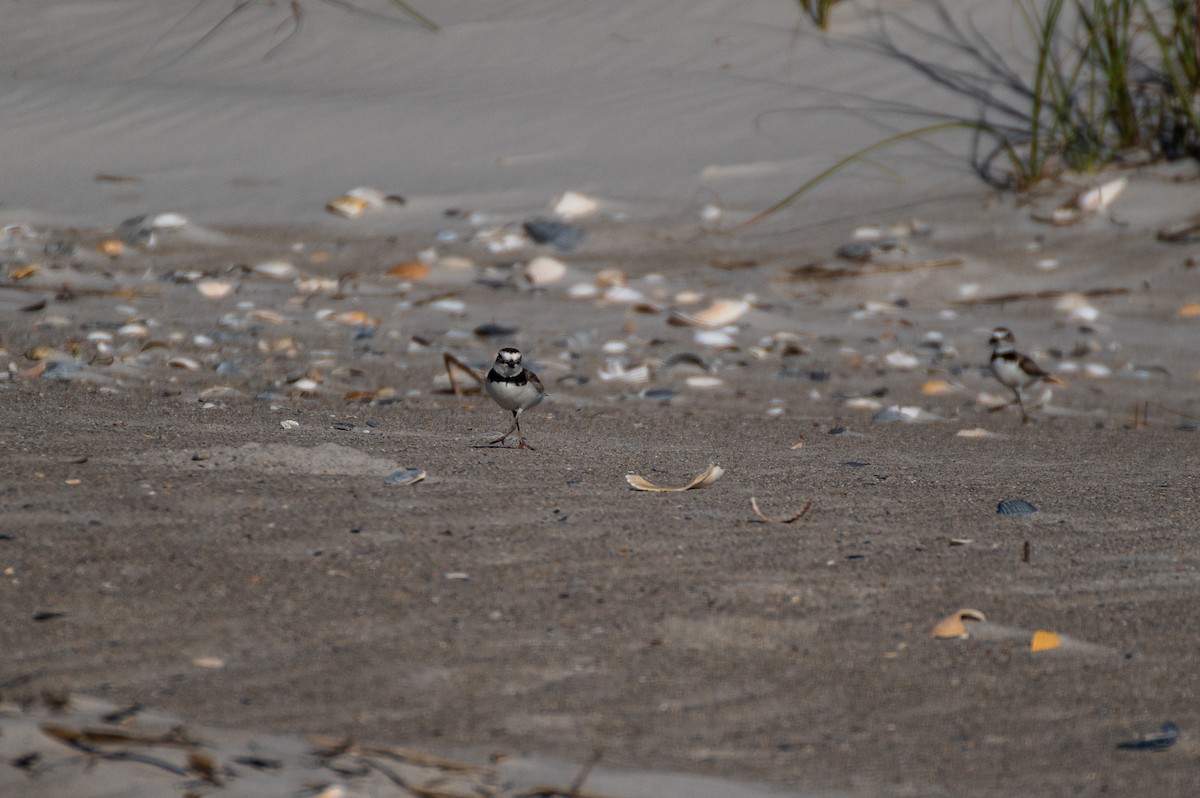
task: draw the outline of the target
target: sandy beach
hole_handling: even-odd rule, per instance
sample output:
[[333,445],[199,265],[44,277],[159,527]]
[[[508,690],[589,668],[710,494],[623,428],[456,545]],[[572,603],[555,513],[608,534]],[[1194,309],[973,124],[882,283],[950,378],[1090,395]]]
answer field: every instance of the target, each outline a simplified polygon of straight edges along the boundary
[[[843,111],[868,96],[961,113],[962,107],[859,43],[881,24],[865,7],[841,6],[829,38],[812,33],[789,2],[448,4],[424,9],[442,30],[417,27],[391,4],[305,2],[298,30],[287,4],[252,3],[225,24],[228,3],[6,2],[0,206],[0,487],[0,793],[6,795],[536,795],[679,796],[933,796],[1186,795],[1200,785],[1195,636],[1187,632],[1196,588],[1198,245],[1158,236],[1196,212],[1195,165],[1156,165],[1061,183],[1021,199],[984,186],[953,136],[878,153],[757,226],[737,226],[852,150],[885,136],[897,120]],[[502,345],[519,348],[550,394],[520,420],[533,451],[486,445],[512,422],[461,367],[447,380],[447,356],[482,375]],[[1032,405],[1028,424],[986,367],[995,326],[1067,383]],[[1038,221],[1080,191],[1122,177],[1129,182],[1109,208],[1062,227]],[[725,473],[701,490],[634,491],[627,474],[679,488],[714,464]],[[963,608],[982,612],[959,639],[934,639],[934,624]],[[1012,19],[981,2],[971,19],[1009,42]],[[360,185],[369,191],[348,219],[326,205]],[[928,5],[898,3],[889,14],[928,23]],[[998,514],[1003,500],[1028,501],[1035,513]],[[1127,746],[1175,726],[1168,743]]]

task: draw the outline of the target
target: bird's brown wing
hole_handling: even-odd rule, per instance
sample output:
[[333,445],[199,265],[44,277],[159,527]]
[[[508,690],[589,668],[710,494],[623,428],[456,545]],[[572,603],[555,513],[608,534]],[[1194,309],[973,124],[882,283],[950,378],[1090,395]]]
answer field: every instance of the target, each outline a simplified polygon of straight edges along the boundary
[[539,394],[545,395],[545,389],[540,379],[532,371],[526,370],[525,373],[527,381],[537,388]]
[[1032,378],[1040,379],[1055,384],[1065,386],[1067,383],[1060,378],[1042,369],[1031,357],[1021,354],[1019,360],[1019,364],[1022,370]]

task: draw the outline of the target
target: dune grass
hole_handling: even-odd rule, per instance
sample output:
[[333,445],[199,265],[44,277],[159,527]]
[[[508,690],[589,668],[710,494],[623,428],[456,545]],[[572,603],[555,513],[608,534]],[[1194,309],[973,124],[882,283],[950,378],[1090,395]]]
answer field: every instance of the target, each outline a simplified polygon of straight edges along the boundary
[[833,6],[838,0],[797,0],[802,10],[822,31],[828,29],[830,14]]
[[925,117],[930,124],[889,137],[846,157],[752,220],[756,221],[788,205],[835,172],[872,151],[900,141],[955,127],[973,132],[971,162],[985,183],[1001,188],[1024,192],[1067,173],[1090,174],[1109,167],[1185,158],[1200,160],[1200,0],[1014,0],[1012,5],[1028,45],[1029,57],[1018,69],[1009,63],[984,33],[956,20],[943,3],[934,1],[939,27],[924,29],[898,15],[893,20],[906,31],[967,56],[973,67],[958,68],[898,46],[887,31],[866,46],[914,69],[936,85],[977,102],[979,110],[975,117],[953,117],[904,107],[901,112]]

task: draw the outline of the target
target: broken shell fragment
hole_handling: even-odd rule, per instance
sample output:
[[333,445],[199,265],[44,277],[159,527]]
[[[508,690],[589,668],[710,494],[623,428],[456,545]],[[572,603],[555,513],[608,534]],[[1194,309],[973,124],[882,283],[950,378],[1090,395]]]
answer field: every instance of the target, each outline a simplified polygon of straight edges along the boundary
[[190,371],[195,371],[201,369],[201,364],[197,361],[191,358],[178,356],[168,359],[166,363],[169,367],[178,368]]
[[944,618],[935,625],[932,630],[932,636],[938,639],[965,639],[970,636],[963,621],[980,622],[986,622],[986,616],[980,611],[973,609],[960,609]]
[[252,265],[246,268],[251,272],[276,279],[283,280],[288,280],[293,279],[298,276],[298,271],[294,265],[288,261],[278,260],[274,260]]
[[578,219],[593,215],[599,210],[599,204],[595,199],[574,191],[568,191],[558,198],[553,208],[553,213],[560,218],[569,221]]
[[1006,499],[999,502],[997,506],[997,513],[1004,515],[1025,515],[1037,512],[1037,508],[1031,503],[1023,499]]
[[550,284],[565,278],[568,269],[565,264],[554,258],[546,256],[539,256],[530,261],[524,268],[524,276],[531,285],[536,287]]
[[1062,641],[1060,635],[1052,631],[1040,630],[1036,630],[1031,639],[1030,648],[1031,652],[1037,652],[1051,650],[1060,646]]
[[388,275],[408,281],[415,281],[425,279],[430,273],[430,266],[426,263],[420,260],[413,260],[401,262],[396,264],[388,270]]
[[643,364],[633,368],[626,368],[619,360],[609,359],[602,368],[597,371],[597,377],[604,382],[613,382],[630,385],[639,385],[649,382],[651,376],[649,367]]
[[210,298],[220,298],[229,295],[233,290],[235,286],[231,283],[226,281],[207,279],[198,281],[195,285],[201,295]]
[[806,502],[799,512],[773,517],[765,515],[761,510],[757,502],[756,497],[751,496],[751,502],[752,510],[758,518],[765,522],[772,523],[776,523],[789,524],[805,516],[812,506],[812,500]]
[[688,387],[700,389],[710,389],[720,387],[724,385],[724,381],[720,378],[713,376],[696,375],[698,376],[690,376],[686,378],[685,382]]
[[124,245],[122,241],[114,238],[115,239],[106,239],[98,245],[98,250],[103,254],[111,258],[119,257],[123,253]]
[[371,210],[377,210],[389,202],[401,205],[405,203],[404,198],[398,195],[388,195],[377,189],[366,186],[361,186],[353,189],[329,202],[326,206],[326,210],[347,218],[356,218]]
[[393,472],[384,479],[384,486],[406,486],[414,484],[425,479],[427,475],[425,471],[417,468],[411,468]]
[[1086,213],[1095,213],[1105,209],[1124,191],[1128,184],[1127,178],[1121,177],[1101,185],[1090,188],[1081,192],[1072,199],[1070,204],[1075,208]]
[[664,487],[653,484],[640,475],[630,473],[626,475],[626,480],[633,489],[640,491],[665,492],[679,492],[706,487],[718,481],[724,475],[724,469],[714,464],[686,485],[682,487]]
[[690,314],[677,311],[673,311],[669,318],[668,323],[677,326],[685,326],[712,329],[723,327],[735,321],[749,311],[751,305],[743,300],[718,299],[708,307],[695,313]]

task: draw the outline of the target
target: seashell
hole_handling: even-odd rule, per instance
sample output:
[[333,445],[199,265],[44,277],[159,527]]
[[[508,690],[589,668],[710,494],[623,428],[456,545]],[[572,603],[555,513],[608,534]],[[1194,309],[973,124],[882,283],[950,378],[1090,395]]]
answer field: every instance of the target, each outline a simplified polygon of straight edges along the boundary
[[1056,269],[1060,265],[1057,259],[1049,258],[1051,259],[1043,259],[1036,262],[1036,267],[1043,270],[1051,270]]
[[1177,314],[1180,318],[1194,318],[1200,315],[1200,303],[1190,303],[1182,306],[1178,309]]
[[417,468],[411,468],[393,472],[384,479],[384,486],[405,486],[414,484],[425,479],[427,475],[425,471]]
[[799,512],[790,513],[785,515],[772,517],[763,513],[758,504],[756,497],[752,496],[750,501],[752,509],[755,514],[760,520],[770,523],[776,523],[789,524],[805,516],[811,508],[813,503],[811,500],[807,501]]
[[1173,746],[1178,738],[1179,734],[1179,728],[1174,722],[1166,722],[1161,727],[1160,731],[1143,735],[1137,740],[1119,743],[1116,747],[1121,750],[1150,751],[1163,751]]
[[918,407],[893,405],[880,410],[871,420],[877,423],[890,423],[894,422],[913,423],[937,420],[940,418]]
[[272,324],[284,324],[288,319],[282,314],[276,311],[268,309],[256,309],[246,314],[245,319],[248,321]]
[[336,323],[347,326],[372,327],[378,327],[380,324],[380,320],[368,314],[364,311],[346,311],[333,315],[332,320]]
[[389,202],[400,204],[405,204],[404,198],[398,195],[387,195],[377,189],[367,186],[361,186],[353,189],[329,202],[326,206],[326,210],[347,218],[356,218],[371,210],[379,209]]
[[987,438],[1000,437],[998,434],[983,428],[971,428],[960,430],[956,432],[956,437],[960,437],[974,439],[982,439]]
[[972,609],[960,609],[949,615],[937,623],[932,630],[932,636],[939,639],[965,639],[970,636],[963,621],[980,622],[986,622],[986,616],[980,611]]
[[456,256],[446,256],[448,257],[437,258],[436,261],[439,266],[452,269],[466,269],[473,268],[475,264],[468,258]]
[[166,361],[166,365],[170,367],[183,369],[190,371],[196,371],[201,368],[201,364],[197,361],[191,358],[180,356],[170,358]]
[[1086,213],[1095,213],[1105,209],[1124,191],[1128,184],[1127,178],[1120,177],[1102,185],[1090,188],[1079,193],[1069,202],[1069,206]]
[[718,349],[736,349],[737,345],[734,337],[728,333],[718,330],[698,330],[693,334],[694,342],[700,345]]
[[902,370],[910,370],[916,368],[920,363],[919,358],[913,354],[899,350],[895,350],[884,357],[884,361],[889,367]]
[[304,278],[296,281],[295,285],[297,290],[301,293],[305,294],[328,293],[336,293],[339,287],[339,281],[333,278]]
[[197,657],[192,660],[192,664],[198,667],[212,669],[217,669],[225,667],[226,663],[224,659],[217,657]]
[[632,304],[644,302],[645,298],[641,291],[622,285],[613,285],[604,290],[600,296],[601,301],[612,304]]
[[724,381],[718,377],[697,375],[686,378],[685,382],[688,387],[700,389],[710,389],[719,387],[724,385]]
[[531,261],[524,267],[524,276],[532,286],[548,285],[564,278],[567,272],[567,268],[565,264],[554,258],[546,256],[538,256]]
[[626,475],[626,480],[633,489],[641,491],[668,492],[679,492],[706,487],[718,481],[724,475],[724,469],[714,464],[683,487],[661,487],[650,482],[640,475],[630,473]]
[[649,401],[665,404],[669,403],[672,398],[676,395],[674,390],[666,389],[654,389],[652,390],[646,390],[639,392],[638,396]]
[[1074,292],[1069,292],[1060,297],[1055,303],[1054,307],[1056,311],[1067,313],[1069,318],[1073,320],[1091,322],[1096,320],[1099,314],[1098,310],[1088,302],[1087,297],[1080,293]]
[[673,298],[673,302],[678,305],[687,305],[694,304],[700,301],[701,297],[700,293],[693,290],[687,290],[677,293]]
[[920,391],[923,395],[930,396],[941,396],[955,392],[957,388],[955,385],[945,380],[931,380],[926,382],[920,387]]
[[268,277],[281,280],[288,280],[293,279],[298,276],[298,270],[291,262],[280,260],[274,260],[248,266],[249,271]]
[[290,387],[293,392],[306,394],[315,393],[319,387],[319,382],[310,378],[306,377],[294,381]]
[[845,400],[845,406],[850,409],[872,411],[878,411],[883,407],[882,402],[868,397],[852,397]]
[[650,381],[650,368],[644,364],[631,369],[626,368],[619,360],[612,359],[607,361],[603,367],[597,371],[597,377],[604,382],[614,382],[631,385],[639,385]]
[[662,368],[670,368],[682,365],[693,365],[709,373],[716,374],[716,367],[706,359],[698,354],[687,352],[672,354],[662,362]]
[[29,278],[41,270],[41,266],[37,264],[29,264],[12,269],[7,278],[12,281],[20,281]]
[[609,268],[600,271],[595,275],[594,280],[595,284],[600,288],[604,288],[612,286],[622,286],[626,285],[628,281],[626,275],[621,270],[614,268]]
[[1062,641],[1060,635],[1052,631],[1040,630],[1036,630],[1032,636],[1030,646],[1030,651],[1035,653],[1042,651],[1051,650],[1059,647]]
[[558,198],[553,207],[553,213],[560,218],[568,221],[583,218],[595,214],[599,209],[599,204],[595,199],[574,191],[568,191]]
[[528,239],[516,233],[507,233],[505,234],[492,236],[482,239],[490,253],[497,254],[508,252],[525,248],[529,244]]
[[608,341],[602,345],[602,352],[607,355],[617,355],[622,354],[627,351],[628,345],[622,341]]
[[397,263],[388,270],[388,275],[394,277],[409,281],[415,281],[424,279],[429,275],[431,270],[428,264],[420,260],[414,260]]
[[118,239],[105,239],[97,247],[98,251],[111,258],[119,257],[123,253],[124,245],[122,241]]
[[298,421],[291,419],[287,419],[280,422],[280,427],[285,430],[289,430],[296,429],[300,427],[300,423]]
[[233,291],[235,286],[231,282],[209,279],[204,279],[195,283],[197,290],[204,296],[208,298],[220,298],[228,295]]
[[569,287],[567,291],[568,296],[575,299],[583,299],[595,297],[599,292],[599,288],[595,285],[591,283],[578,283]]
[[146,325],[134,322],[122,326],[116,332],[117,336],[136,337],[145,337],[148,333],[148,329]]
[[707,328],[712,329],[723,327],[735,321],[749,311],[751,305],[743,300],[720,299],[713,302],[709,307],[692,314],[688,314],[677,311],[673,311],[667,322],[673,325]]
[[588,238],[588,232],[585,228],[567,223],[538,217],[527,221],[523,224],[523,228],[531,240],[539,244],[550,244],[560,251],[567,252],[575,251]]
[[454,314],[463,315],[466,311],[466,305],[464,301],[456,299],[440,299],[428,304],[428,307]]
[[698,215],[701,220],[707,222],[715,222],[720,220],[723,215],[722,209],[717,205],[709,203],[705,205],[699,210]]
[[997,513],[1004,515],[1025,515],[1037,512],[1037,508],[1031,503],[1022,499],[1006,499],[1000,501],[997,506]]
[[46,346],[35,346],[26,351],[23,355],[28,359],[34,361],[43,361],[54,357],[59,353],[54,348]]
[[165,230],[180,229],[189,223],[188,219],[181,214],[172,212],[167,212],[155,215],[150,223],[152,228]]
[[113,341],[113,334],[107,331],[93,330],[88,333],[85,340],[100,342],[109,342]]

